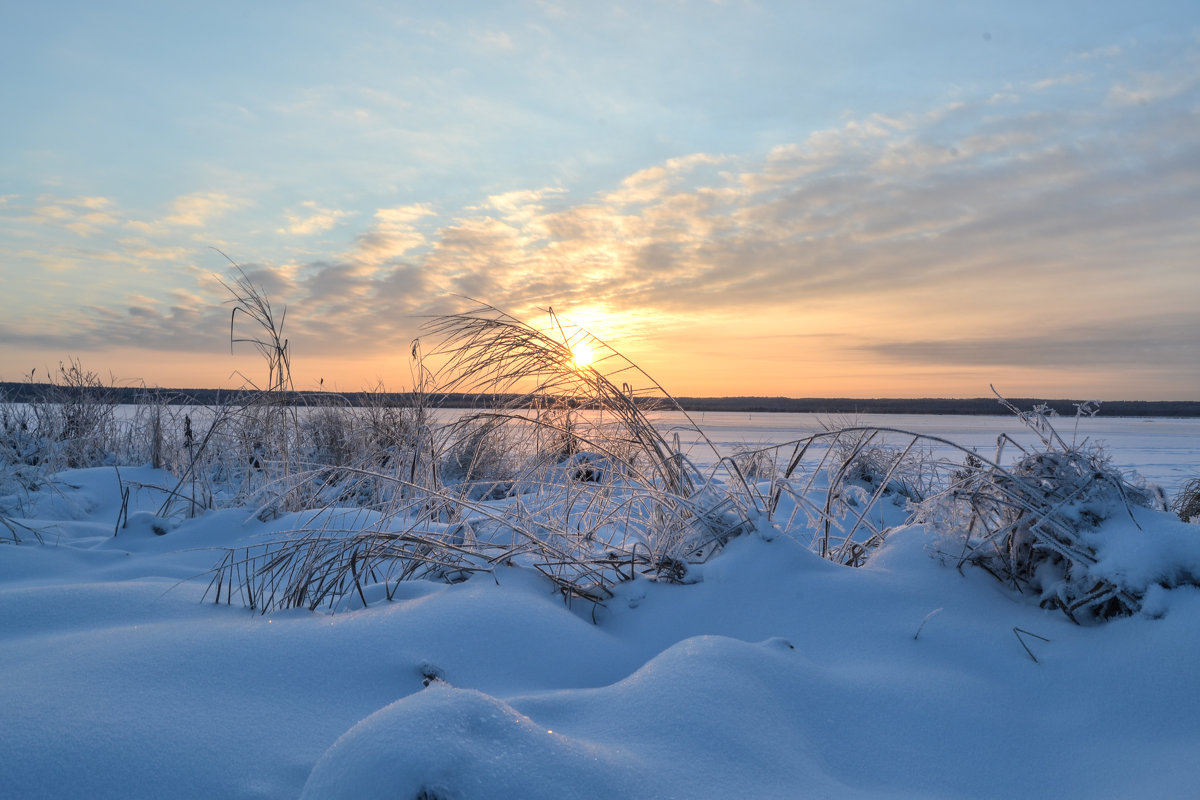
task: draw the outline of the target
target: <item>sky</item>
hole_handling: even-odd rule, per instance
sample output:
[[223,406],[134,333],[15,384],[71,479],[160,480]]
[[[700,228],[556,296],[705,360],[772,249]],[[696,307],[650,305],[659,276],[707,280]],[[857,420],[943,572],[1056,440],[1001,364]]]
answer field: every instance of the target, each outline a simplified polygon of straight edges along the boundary
[[593,332],[679,396],[981,397],[994,385],[1008,396],[1113,400],[1200,399],[1200,5],[1190,2],[590,2],[397,3],[59,2],[6,4],[0,14],[0,288],[0,380],[42,379],[70,359],[122,385],[231,388],[266,375],[252,348],[230,346],[228,282],[236,261],[282,312],[297,389],[409,388],[411,344],[428,316],[489,304],[542,327],[554,313]]

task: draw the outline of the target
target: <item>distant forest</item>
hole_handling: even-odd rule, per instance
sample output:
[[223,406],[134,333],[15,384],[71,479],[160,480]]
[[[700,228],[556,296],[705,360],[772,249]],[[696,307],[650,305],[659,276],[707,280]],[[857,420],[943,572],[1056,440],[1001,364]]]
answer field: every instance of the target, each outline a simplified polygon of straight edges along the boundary
[[[741,397],[675,397],[684,410],[721,412],[855,414],[914,414],[1003,415],[1008,413],[995,398],[917,398],[801,398]],[[76,399],[82,397],[121,404],[162,403],[177,405],[213,405],[247,401],[258,393],[233,390],[185,389],[151,389],[136,387],[73,388],[49,384],[24,382],[0,382],[0,402],[29,402]],[[1100,403],[1100,415],[1112,417],[1200,417],[1200,400],[1194,401],[1108,401]],[[411,393],[351,392],[347,393],[292,392],[285,394],[288,401],[304,405],[383,405],[410,406],[416,399]],[[505,397],[456,394],[436,394],[425,398],[426,405],[456,408],[478,407],[503,401]],[[1079,400],[1013,397],[1007,400],[1020,409],[1030,409],[1039,404],[1046,404],[1062,416],[1074,416]]]

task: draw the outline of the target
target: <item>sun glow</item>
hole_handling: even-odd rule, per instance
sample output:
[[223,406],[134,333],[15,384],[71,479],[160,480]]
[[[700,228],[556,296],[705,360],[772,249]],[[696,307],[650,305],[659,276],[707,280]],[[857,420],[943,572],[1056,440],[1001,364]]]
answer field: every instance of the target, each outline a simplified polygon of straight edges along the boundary
[[586,342],[580,342],[571,346],[571,364],[576,369],[585,369],[591,366],[595,360],[596,354],[590,345]]

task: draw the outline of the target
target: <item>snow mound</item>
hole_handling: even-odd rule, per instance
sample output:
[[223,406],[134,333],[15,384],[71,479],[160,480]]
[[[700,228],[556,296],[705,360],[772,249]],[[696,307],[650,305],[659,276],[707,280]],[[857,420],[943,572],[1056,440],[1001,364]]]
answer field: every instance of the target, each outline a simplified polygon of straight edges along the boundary
[[504,700],[434,680],[427,689],[393,703],[354,726],[327,751],[315,767],[304,790],[304,798],[491,798],[762,796],[786,796],[801,787],[821,793],[845,794],[848,787],[826,772],[817,733],[813,728],[814,697],[804,687],[819,688],[829,680],[787,640],[777,636],[755,645],[724,636],[696,636],[674,644],[622,680],[606,687],[545,692]]
[[311,800],[420,798],[440,800],[496,797],[557,798],[576,796],[633,796],[635,785],[627,764],[620,764],[613,754],[545,728],[507,704],[479,691],[455,688],[436,680],[427,689],[395,702],[362,721],[340,738],[319,760],[306,783],[302,796]]

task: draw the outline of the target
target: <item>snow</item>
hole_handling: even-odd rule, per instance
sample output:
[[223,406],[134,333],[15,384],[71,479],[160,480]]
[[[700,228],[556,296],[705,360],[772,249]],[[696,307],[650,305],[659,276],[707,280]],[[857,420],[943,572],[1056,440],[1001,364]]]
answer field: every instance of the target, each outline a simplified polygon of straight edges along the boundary
[[[804,542],[766,531],[741,536],[679,586],[639,579],[618,585],[606,605],[564,601],[554,585],[533,570],[505,566],[454,585],[422,581],[403,584],[390,603],[368,586],[368,605],[331,614],[298,610],[264,613],[202,599],[221,548],[267,540],[311,518],[290,514],[266,523],[237,508],[188,519],[155,517],[172,477],[150,467],[69,470],[22,505],[20,521],[41,530],[44,542],[0,546],[0,794],[9,797],[532,798],[1190,796],[1200,778],[1200,681],[1200,589],[1156,585],[1200,572],[1200,528],[1148,509],[1116,514],[1096,531],[1097,570],[1149,589],[1142,614],[1084,627],[1013,592],[977,568],[958,571],[932,557],[939,534],[916,525],[896,531],[861,569],[819,559]],[[119,527],[122,483],[131,487],[126,527]]]

